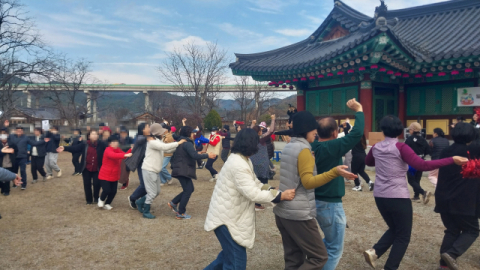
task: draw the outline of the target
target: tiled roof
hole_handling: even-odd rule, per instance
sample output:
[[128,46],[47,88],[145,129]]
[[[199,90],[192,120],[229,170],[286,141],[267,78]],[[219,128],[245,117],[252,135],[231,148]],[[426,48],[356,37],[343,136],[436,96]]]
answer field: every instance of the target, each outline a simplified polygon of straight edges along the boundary
[[[480,54],[480,0],[456,0],[400,10],[387,11],[384,15],[387,21],[387,25],[377,25],[376,20],[357,11],[340,1],[336,1],[334,8],[322,24],[309,38],[289,46],[266,52],[251,54],[236,54],[238,60],[230,65],[233,70],[242,71],[247,74],[289,71],[313,66],[333,58],[369,40],[382,32],[386,32],[401,45],[405,52],[418,62],[428,62]],[[332,22],[338,22],[350,33],[346,36],[334,40],[324,41],[317,40]]]
[[37,109],[22,107],[17,107],[16,109],[21,112],[31,117],[44,120],[60,120],[61,118],[60,112],[56,109],[52,108],[41,108]]

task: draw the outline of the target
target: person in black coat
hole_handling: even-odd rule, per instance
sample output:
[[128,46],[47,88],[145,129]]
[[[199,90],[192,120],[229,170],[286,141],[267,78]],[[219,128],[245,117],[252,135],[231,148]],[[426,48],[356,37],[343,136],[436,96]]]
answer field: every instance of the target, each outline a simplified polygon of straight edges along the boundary
[[60,134],[58,132],[58,127],[54,126],[45,134],[46,148],[47,153],[45,159],[45,167],[47,175],[47,180],[53,178],[53,171],[57,171],[57,177],[61,177],[62,172],[57,164],[58,156],[57,148],[58,149],[61,138]]
[[[74,167],[74,172],[72,176],[80,175],[82,174],[79,160],[81,159],[82,153],[72,153],[72,163]],[[81,130],[79,129],[74,129],[73,132],[73,136],[69,139],[65,139],[63,140],[67,143],[71,143],[70,147],[71,146],[74,146],[82,143],[80,140],[81,134]]]
[[196,134],[193,130],[193,128],[188,126],[181,127],[180,133],[181,139],[185,139],[187,141],[177,148],[171,160],[172,176],[180,181],[183,191],[175,197],[172,201],[168,203],[170,207],[176,214],[177,219],[190,219],[191,217],[185,213],[187,205],[191,195],[194,191],[194,187],[192,179],[197,179],[196,174],[196,161],[203,159],[209,158],[213,159],[217,156],[213,153],[205,154],[200,154],[196,151],[194,141]]
[[31,151],[32,160],[31,163],[31,171],[33,179],[32,183],[36,183],[38,179],[37,171],[43,177],[43,181],[46,181],[46,173],[44,169],[45,158],[46,154],[46,143],[44,139],[43,132],[41,128],[35,128],[34,133],[34,137],[29,139],[29,144],[32,146]]
[[[95,130],[91,130],[87,136],[90,139],[86,141],[79,139],[80,143],[72,146],[59,147],[57,152],[67,151],[72,153],[81,153],[82,155],[80,166],[82,173],[85,195],[87,204],[98,203],[100,188],[100,183],[98,179],[98,175],[101,167],[102,167],[103,155],[108,145],[99,139],[99,133]],[[93,186],[93,195],[92,192],[92,184]]]
[[[457,258],[461,256],[475,241],[479,235],[480,201],[480,179],[466,179],[461,175],[462,167],[454,165],[449,165],[439,169],[439,175],[435,195],[436,203],[435,212],[440,213],[441,218],[443,223],[446,228],[440,251],[441,257],[440,266],[447,266],[451,269],[459,269],[456,262]],[[475,136],[474,127],[467,123],[459,123],[452,129],[453,144],[442,151],[440,155],[440,159],[454,156],[459,156],[480,159],[480,143],[475,142],[468,146]]]
[[[406,139],[405,143],[418,155],[423,159],[426,155],[430,154],[430,147],[426,139],[422,137],[420,133],[422,129],[420,123],[414,122],[409,126],[409,130],[410,136]],[[414,196],[412,201],[420,201],[419,195],[421,194],[423,197],[423,202],[424,204],[428,203],[431,192],[423,190],[420,185],[420,181],[422,177],[423,171],[417,171],[413,172],[409,170],[407,174],[408,183],[411,185],[414,191]]]

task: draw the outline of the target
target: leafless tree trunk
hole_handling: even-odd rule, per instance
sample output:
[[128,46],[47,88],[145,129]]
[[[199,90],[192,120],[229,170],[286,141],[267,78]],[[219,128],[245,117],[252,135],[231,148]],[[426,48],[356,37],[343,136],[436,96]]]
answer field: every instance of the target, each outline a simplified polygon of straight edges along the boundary
[[[98,79],[91,75],[91,62],[81,59],[74,61],[64,58],[60,58],[55,63],[55,67],[52,72],[48,77],[48,83],[45,90],[48,90],[47,98],[52,101],[54,107],[59,110],[62,119],[66,119],[71,127],[75,127],[79,124],[79,120],[85,117],[91,117],[91,113],[98,108],[93,108],[89,116],[87,106],[91,106],[93,101],[99,99],[104,95],[106,86]],[[99,112],[97,109],[97,116]]]
[[266,83],[260,82],[255,81],[253,85],[249,88],[253,91],[255,106],[254,113],[254,119],[259,119],[261,115],[265,113],[269,110],[270,106],[266,107],[265,109],[265,104],[269,103],[269,101],[273,98],[274,94],[273,92],[268,92],[268,87]]
[[205,116],[214,106],[214,100],[217,98],[219,90],[226,80],[226,74],[228,66],[228,61],[226,57],[226,51],[219,49],[216,43],[206,43],[204,47],[194,43],[189,43],[180,48],[175,48],[172,53],[167,53],[167,59],[159,66],[159,71],[162,79],[178,88],[186,99],[188,108],[196,115]]
[[254,99],[254,94],[250,88],[251,87],[250,82],[250,77],[246,76],[243,76],[239,77],[235,77],[235,80],[239,90],[236,92],[232,93],[234,99],[237,104],[239,105],[240,109],[240,119],[238,120],[245,121],[247,120],[247,112],[252,103]]
[[22,83],[28,83],[32,77],[44,74],[44,72],[50,68],[49,61],[52,55],[50,51],[42,41],[33,21],[17,0],[0,0],[0,107],[4,112],[4,117],[9,117],[21,95],[16,94],[18,85]]

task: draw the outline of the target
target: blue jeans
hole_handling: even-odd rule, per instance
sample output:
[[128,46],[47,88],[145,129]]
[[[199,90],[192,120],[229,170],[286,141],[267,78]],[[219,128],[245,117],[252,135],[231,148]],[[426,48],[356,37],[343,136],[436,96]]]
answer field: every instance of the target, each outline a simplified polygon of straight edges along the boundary
[[164,157],[163,162],[162,170],[161,171],[159,175],[160,175],[161,183],[165,184],[168,181],[172,179],[172,177],[170,173],[169,173],[167,169],[167,165],[170,163],[171,157],[171,156],[169,157]]
[[326,264],[323,268],[323,270],[335,270],[342,256],[344,247],[344,240],[346,224],[346,218],[342,203],[332,203],[316,200],[317,214],[316,218],[325,236],[323,240],[328,252],[328,260]]
[[144,183],[142,171],[141,166],[140,164],[137,170],[140,183],[140,184],[132,194],[130,197],[130,200],[134,202],[147,194]]
[[217,237],[222,247],[222,250],[219,254],[216,260],[215,260],[203,270],[242,270],[246,269],[247,261],[247,255],[246,248],[239,245],[235,242],[229,232],[227,226],[223,225],[214,230]]

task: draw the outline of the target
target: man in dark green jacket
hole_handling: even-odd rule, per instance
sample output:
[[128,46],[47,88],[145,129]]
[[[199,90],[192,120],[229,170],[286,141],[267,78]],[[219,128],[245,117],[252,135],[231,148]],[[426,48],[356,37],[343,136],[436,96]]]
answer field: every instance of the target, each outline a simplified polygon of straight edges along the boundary
[[[321,228],[325,235],[324,242],[326,246],[329,258],[323,270],[334,270],[337,266],[343,252],[346,218],[342,202],[342,198],[345,194],[345,184],[342,177],[337,177],[328,183],[320,187],[315,189],[315,194],[317,210],[317,220]],[[352,130],[343,138],[337,139],[338,133],[338,126],[335,120],[330,117],[319,120],[318,134],[320,139],[311,144],[312,149],[315,153],[315,161],[318,174],[326,172],[339,165],[343,165],[342,157],[352,149],[360,140],[364,132],[364,117],[362,105],[354,99],[347,101],[347,106],[355,112],[355,124]]]

